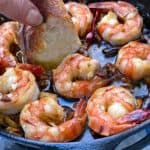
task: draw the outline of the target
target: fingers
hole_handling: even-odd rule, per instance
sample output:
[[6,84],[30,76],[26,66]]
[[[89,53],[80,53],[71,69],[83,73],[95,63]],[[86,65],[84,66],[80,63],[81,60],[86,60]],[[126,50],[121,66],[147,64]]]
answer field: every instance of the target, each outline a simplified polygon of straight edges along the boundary
[[30,0],[0,0],[0,13],[1,13],[10,18],[23,23],[28,25],[35,26],[36,26],[42,23],[43,19],[43,18],[38,9]]

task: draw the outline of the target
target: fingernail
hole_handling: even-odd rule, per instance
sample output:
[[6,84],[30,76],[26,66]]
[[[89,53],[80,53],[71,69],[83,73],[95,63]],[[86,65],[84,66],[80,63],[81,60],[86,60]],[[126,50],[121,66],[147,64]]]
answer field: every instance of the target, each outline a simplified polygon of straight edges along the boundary
[[31,9],[28,13],[27,17],[26,18],[26,22],[27,24],[32,26],[36,26],[42,23],[43,19],[42,15],[35,9]]

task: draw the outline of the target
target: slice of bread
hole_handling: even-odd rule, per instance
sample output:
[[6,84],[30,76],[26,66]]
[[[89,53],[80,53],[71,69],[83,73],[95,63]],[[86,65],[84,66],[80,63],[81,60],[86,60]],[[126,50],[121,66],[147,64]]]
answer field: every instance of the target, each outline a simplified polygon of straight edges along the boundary
[[79,48],[81,44],[79,37],[72,22],[70,17],[65,8],[64,5],[63,1],[59,0],[52,0],[54,1],[48,0],[44,0],[42,7],[41,5],[39,6],[42,14],[43,14],[45,21],[44,23],[37,27],[31,27],[27,26],[25,30],[25,35],[26,49],[27,49],[29,53],[30,59],[33,63],[35,63],[43,65],[46,69],[50,69],[54,68],[61,62],[63,58],[69,54],[74,52],[79,49]]

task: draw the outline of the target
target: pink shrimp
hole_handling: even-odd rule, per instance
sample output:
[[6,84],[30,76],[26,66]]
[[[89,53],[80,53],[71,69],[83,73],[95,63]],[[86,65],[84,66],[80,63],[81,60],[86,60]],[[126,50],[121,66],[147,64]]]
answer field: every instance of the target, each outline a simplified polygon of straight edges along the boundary
[[116,64],[122,73],[128,77],[134,80],[137,80],[149,77],[150,75],[150,45],[134,41],[133,41],[122,47],[119,52]]
[[73,24],[74,24],[77,31],[80,37],[83,37],[90,31],[92,23],[93,17],[92,13],[91,12],[87,6],[83,4],[81,4],[74,2],[69,2],[65,4],[65,6],[67,10],[71,15]]
[[19,30],[19,23],[15,22],[9,22],[2,24],[0,27],[0,36],[1,34],[0,39],[0,68],[13,67],[15,66],[17,62],[15,58],[11,53],[11,45],[15,44],[17,45],[19,41],[18,40],[17,34],[17,30]]
[[[57,98],[55,95],[51,94],[44,96],[42,96],[39,101],[36,101],[26,105],[22,111],[20,115],[20,122],[23,129],[26,137],[35,140],[50,142],[64,142],[71,141],[75,139],[82,134],[83,131],[86,123],[86,114],[85,110],[86,108],[86,104],[84,100],[82,100],[77,104],[75,112],[73,118],[65,122],[63,122],[64,114],[63,109],[57,102]],[[49,124],[41,118],[43,114],[47,114],[47,120],[49,120]]]
[[95,132],[101,135],[106,136],[113,135],[121,132],[136,126],[137,124],[150,118],[150,111],[148,110],[136,110],[136,99],[131,95],[129,91],[121,87],[117,86],[108,86],[110,87],[101,88],[96,90],[89,100],[87,106],[87,111],[89,122],[88,124],[91,129]]
[[78,54],[74,54],[66,57],[62,63],[54,70],[53,71],[53,77],[54,85],[56,90],[59,94],[68,98],[78,98],[89,97],[97,88],[102,87],[108,84],[106,80],[105,80],[100,77],[96,76],[96,74],[99,70],[100,72],[100,66],[98,61],[94,59]]
[[101,11],[99,12],[108,12],[108,14],[103,17],[98,23],[97,28],[98,32],[103,38],[105,40],[109,42],[113,45],[122,45],[129,42],[130,41],[136,39],[141,35],[141,31],[143,26],[143,22],[142,18],[138,12],[138,10],[131,4],[127,2],[121,1],[117,1],[119,2],[100,2],[89,4],[89,8],[92,9],[96,9]]

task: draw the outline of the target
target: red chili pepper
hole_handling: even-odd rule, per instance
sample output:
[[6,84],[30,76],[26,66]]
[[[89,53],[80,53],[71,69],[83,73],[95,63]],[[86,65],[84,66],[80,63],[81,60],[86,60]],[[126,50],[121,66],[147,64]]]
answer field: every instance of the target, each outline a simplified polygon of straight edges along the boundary
[[20,69],[22,69],[30,71],[38,78],[42,76],[45,72],[45,71],[43,67],[39,65],[29,64],[20,64],[18,65]]
[[100,14],[100,12],[95,10],[94,12],[93,10],[93,13],[95,17],[93,18],[91,31],[87,34],[86,39],[86,41],[88,45],[88,47],[91,45],[95,37],[96,31],[96,25],[98,21]]

